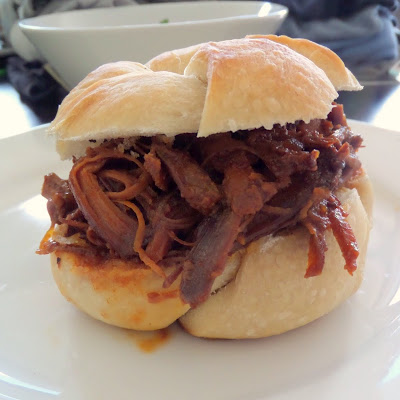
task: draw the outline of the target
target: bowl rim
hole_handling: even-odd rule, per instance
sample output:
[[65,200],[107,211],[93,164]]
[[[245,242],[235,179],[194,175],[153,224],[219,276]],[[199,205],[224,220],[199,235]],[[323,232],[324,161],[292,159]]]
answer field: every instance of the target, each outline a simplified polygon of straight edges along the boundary
[[[266,1],[258,1],[254,0],[248,1],[241,0],[237,1],[233,0],[225,0],[219,1],[212,0],[208,1],[188,1],[164,3],[135,4],[111,8],[105,7],[88,9],[76,10],[47,14],[21,20],[17,23],[23,31],[42,31],[63,32],[86,31],[101,31],[148,28],[155,29],[168,29],[168,27],[177,27],[191,25],[199,25],[216,23],[238,21],[236,20],[266,19],[272,16],[284,18],[288,15],[288,9],[286,6],[272,2]],[[155,23],[112,25],[94,26],[81,26],[67,27],[39,25],[37,23],[52,16],[56,17],[62,14],[63,15],[67,14],[71,15],[76,14],[97,12],[101,10],[106,10],[112,12],[121,8],[128,7],[156,8],[161,6],[166,8],[180,6],[191,7],[192,4],[213,6],[221,5],[221,3],[229,4],[258,5],[260,9],[268,3],[271,7],[270,12],[266,15],[259,15],[255,13],[234,16],[175,22],[162,23],[162,22]]]

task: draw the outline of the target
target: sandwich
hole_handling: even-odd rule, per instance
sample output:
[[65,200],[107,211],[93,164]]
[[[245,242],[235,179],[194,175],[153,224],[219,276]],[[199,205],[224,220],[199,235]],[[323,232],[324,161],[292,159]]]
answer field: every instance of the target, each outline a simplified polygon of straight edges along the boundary
[[279,334],[306,324],[328,313],[357,291],[362,281],[370,224],[373,197],[370,181],[357,155],[363,139],[348,126],[343,107],[335,102],[339,90],[359,90],[363,88],[335,53],[326,48],[306,40],[277,36],[252,35],[242,39],[206,43],[161,54],[144,65],[132,62],[117,62],[104,65],[89,74],[65,98],[49,128],[62,159],[72,159],[72,169],[65,179],[51,173],[44,178],[43,191],[52,225],[40,243],[38,254],[50,254],[52,273],[61,293],[80,310],[105,323],[136,330],[154,330],[164,328],[177,321],[192,335],[210,338],[256,338]]

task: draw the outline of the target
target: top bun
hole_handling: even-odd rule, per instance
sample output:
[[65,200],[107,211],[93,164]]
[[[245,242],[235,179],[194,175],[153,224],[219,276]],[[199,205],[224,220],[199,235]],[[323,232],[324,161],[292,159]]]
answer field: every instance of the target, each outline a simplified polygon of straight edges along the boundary
[[206,43],[179,50],[164,53],[151,60],[146,66],[132,62],[120,62],[103,65],[91,73],[74,88],[62,103],[55,119],[48,130],[57,136],[57,148],[62,158],[83,155],[87,146],[95,146],[92,140],[100,141],[112,138],[126,138],[134,136],[150,136],[161,133],[171,137],[178,134],[196,132],[200,138],[221,132],[253,129],[261,127],[271,129],[275,123],[284,124],[302,120],[307,122],[315,118],[326,118],[338,94],[336,90],[358,90],[362,88],[338,56],[327,48],[306,40],[274,36],[250,36],[244,39]]

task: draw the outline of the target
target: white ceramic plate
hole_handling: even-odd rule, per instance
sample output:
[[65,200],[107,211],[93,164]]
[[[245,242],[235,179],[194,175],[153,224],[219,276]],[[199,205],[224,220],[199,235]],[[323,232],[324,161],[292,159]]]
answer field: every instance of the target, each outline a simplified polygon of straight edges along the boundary
[[59,161],[52,144],[41,129],[0,141],[0,244],[1,248],[0,303],[0,399],[10,400],[85,399],[161,399],[165,400],[200,399],[258,400],[263,399],[398,399],[400,391],[400,186],[399,174],[400,134],[352,121],[354,131],[363,133],[367,147],[360,152],[375,186],[376,200],[374,224],[367,261],[365,280],[359,292],[334,312],[307,326],[276,337],[259,340],[236,341],[204,340],[191,337],[175,327],[168,343],[150,354],[140,351],[131,335],[127,331],[107,326],[80,313],[59,294],[51,277],[48,257],[35,255],[35,250],[49,223],[44,201],[39,195],[43,175],[51,171],[66,175],[69,165]]

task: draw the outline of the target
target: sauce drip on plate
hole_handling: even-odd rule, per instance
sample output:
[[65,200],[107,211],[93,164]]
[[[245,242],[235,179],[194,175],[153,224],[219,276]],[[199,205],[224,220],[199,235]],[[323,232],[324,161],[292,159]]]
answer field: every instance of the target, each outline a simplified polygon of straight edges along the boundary
[[151,353],[155,351],[165,344],[169,341],[171,337],[171,333],[168,328],[164,328],[156,331],[127,331],[130,338],[134,340],[135,343],[139,349],[146,353]]

